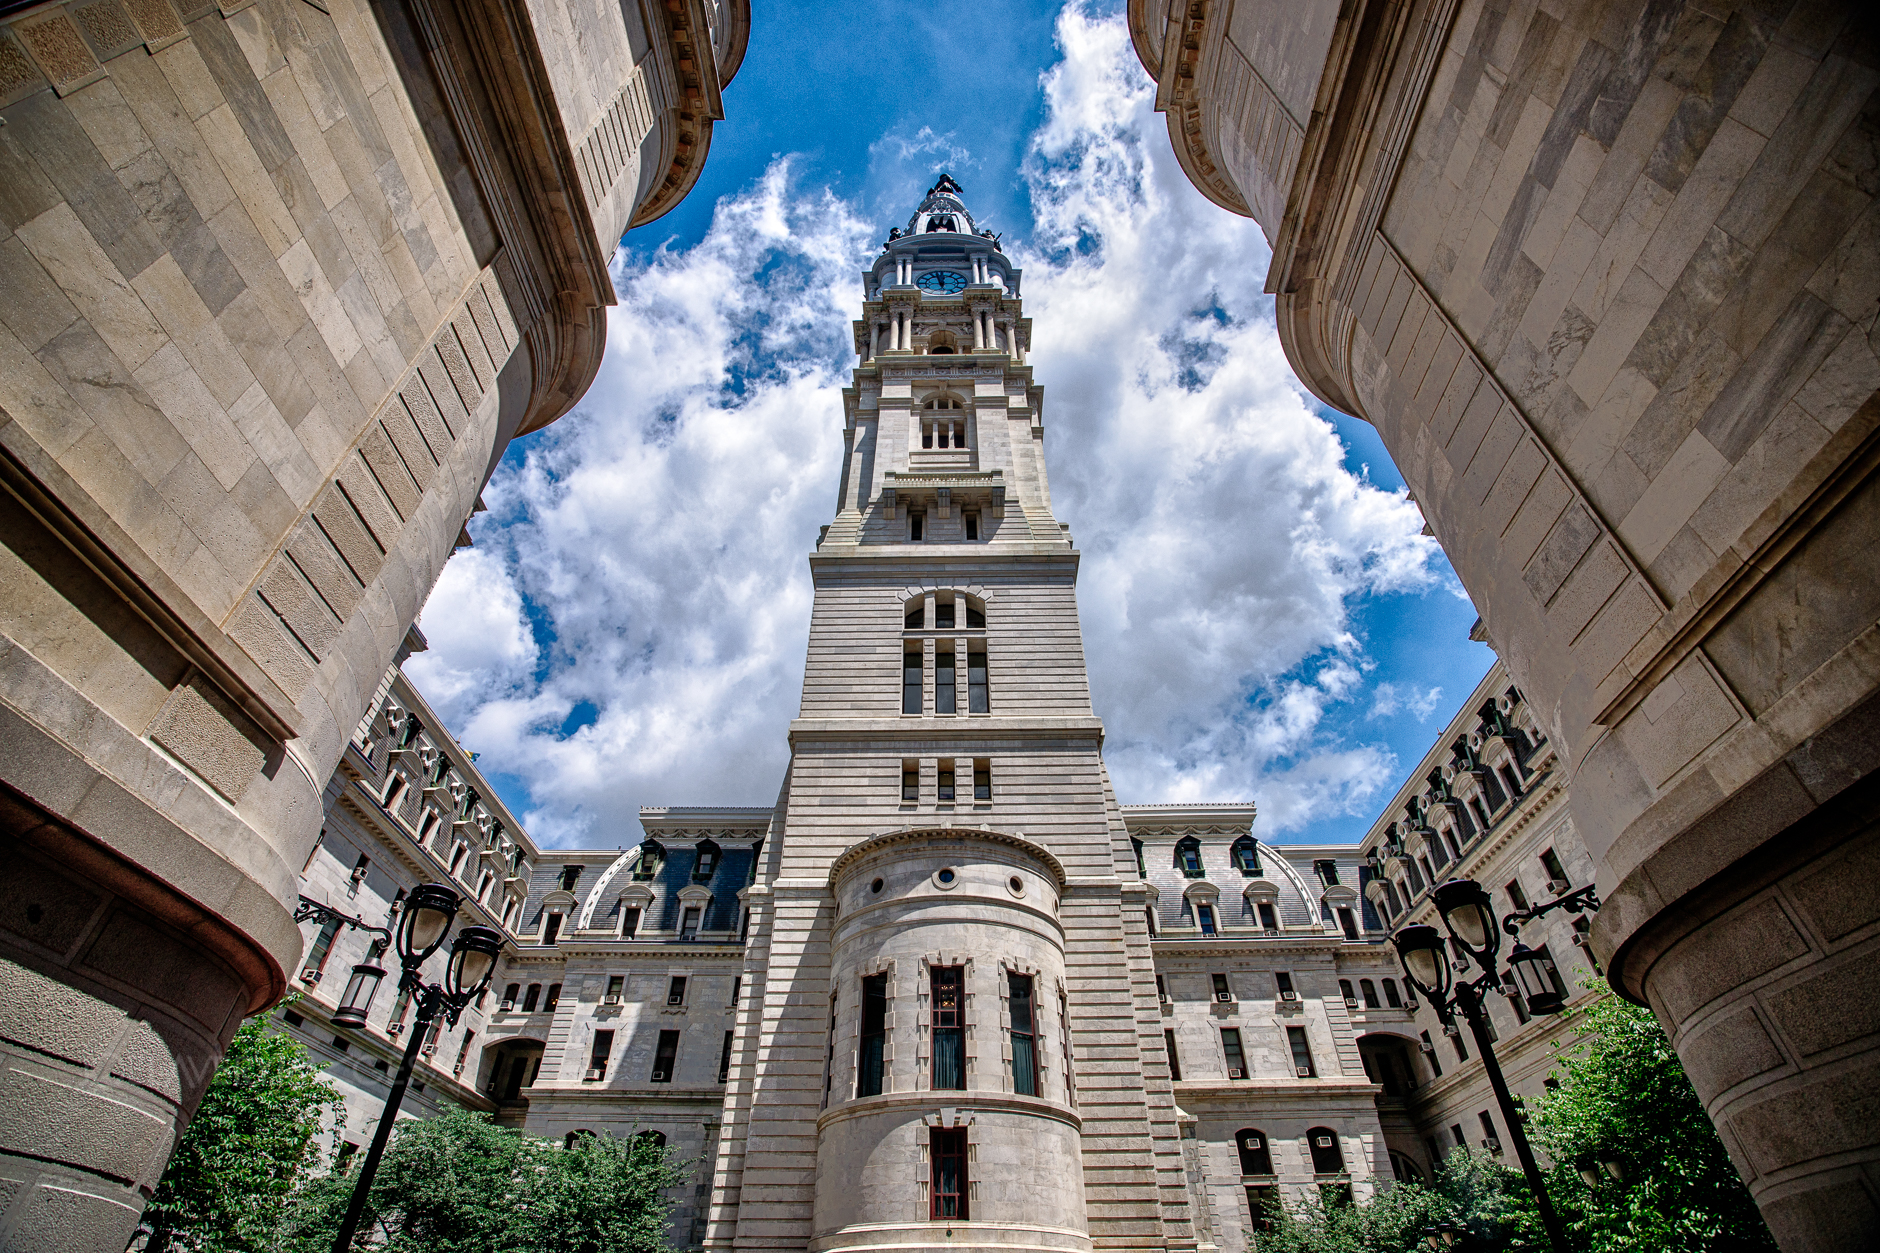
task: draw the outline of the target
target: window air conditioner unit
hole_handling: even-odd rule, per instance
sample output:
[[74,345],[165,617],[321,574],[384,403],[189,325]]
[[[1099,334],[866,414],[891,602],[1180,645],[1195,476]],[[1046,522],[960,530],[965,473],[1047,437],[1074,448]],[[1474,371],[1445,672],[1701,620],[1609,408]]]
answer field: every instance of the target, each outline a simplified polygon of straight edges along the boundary
[[514,1010],[515,1006],[515,1001],[506,998],[499,1006],[499,1012],[510,1012]]
[[621,1002],[621,998],[619,994],[608,994],[604,996],[603,1004],[610,1006],[618,1006]]
[[1301,1078],[1312,1077],[1312,1071],[1310,1067],[1300,1066],[1296,1068],[1296,1077]]
[[1172,997],[1166,990],[1159,992],[1159,999],[1162,1004],[1167,1004],[1172,1002]]
[[1584,948],[1590,947],[1590,934],[1582,932],[1574,932],[1571,937],[1571,941],[1574,946]]
[[1321,1135],[1314,1138],[1314,1143],[1316,1147],[1327,1148],[1333,1147],[1333,1137],[1326,1135]]
[[1488,1138],[1481,1141],[1484,1149],[1491,1154],[1499,1156],[1502,1152],[1502,1147],[1500,1141],[1494,1138]]
[[667,1081],[667,1072],[661,1071],[654,1071],[652,1074],[652,1081],[657,1082]]
[[311,987],[318,984],[322,977],[322,973],[319,969],[310,966],[302,969],[299,976],[302,982]]
[[1230,1080],[1238,1080],[1244,1078],[1244,1071],[1240,1068],[1228,1068],[1227,1075]]
[[1565,894],[1571,886],[1568,880],[1549,880],[1546,885],[1546,889],[1550,896],[1559,896]]
[[1215,993],[1215,998],[1217,1002],[1226,1003],[1231,1003],[1234,999],[1231,991],[1223,991]]
[[1268,928],[1264,929],[1264,936],[1271,938],[1277,938],[1281,933],[1278,928]]
[[1360,1002],[1354,998],[1345,998],[1345,1005],[1350,1010],[1355,1010],[1359,1008]]
[[682,995],[669,995],[667,1004],[670,1006],[680,1006],[684,1004]]
[[605,1067],[590,1067],[585,1074],[584,1081],[598,1081],[604,1077]]
[[1409,1012],[1414,1013],[1418,1011],[1419,1007],[1419,1003],[1413,998],[1406,999],[1404,1008]]
[[1297,1002],[1299,998],[1298,992],[1291,990],[1280,992],[1280,1000],[1287,1002]]
[[459,1062],[453,1066],[453,1077],[460,1077],[464,1068],[464,1063]]

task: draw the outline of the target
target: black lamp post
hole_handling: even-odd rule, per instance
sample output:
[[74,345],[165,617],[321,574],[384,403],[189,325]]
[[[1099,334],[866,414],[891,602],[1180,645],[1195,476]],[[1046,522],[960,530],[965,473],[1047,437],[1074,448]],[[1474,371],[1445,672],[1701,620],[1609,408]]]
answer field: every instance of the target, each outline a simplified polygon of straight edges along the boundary
[[[425,984],[419,971],[423,963],[443,945],[462,903],[457,892],[440,884],[425,884],[415,889],[407,900],[395,939],[402,970],[400,988],[416,999],[417,1014],[401,1064],[391,1089],[333,1247],[335,1253],[349,1253],[372,1183],[429,1027],[441,1011],[454,1026],[466,1005],[488,987],[502,943],[501,933],[478,924],[462,928],[454,939],[442,984]],[[378,978],[356,967],[346,995],[350,1005],[355,982],[376,989]],[[357,1021],[364,1022],[364,1004],[358,1010]],[[365,1003],[369,1003],[371,990],[365,991]]]
[[1453,1012],[1459,1010],[1468,1023],[1524,1173],[1534,1193],[1544,1229],[1555,1253],[1567,1253],[1568,1247],[1525,1132],[1523,1119],[1509,1092],[1489,1035],[1482,995],[1490,988],[1503,989],[1505,980],[1512,979],[1533,1014],[1561,1013],[1565,1001],[1552,980],[1552,962],[1516,940],[1506,972],[1497,973],[1501,931],[1518,937],[1519,924],[1563,907],[1579,914],[1599,905],[1590,886],[1497,921],[1488,893],[1475,880],[1454,879],[1434,889],[1432,900],[1451,938],[1484,972],[1474,980],[1457,980],[1443,935],[1432,925],[1414,924],[1400,928],[1392,938],[1409,981],[1426,995],[1446,1027],[1453,1027]]

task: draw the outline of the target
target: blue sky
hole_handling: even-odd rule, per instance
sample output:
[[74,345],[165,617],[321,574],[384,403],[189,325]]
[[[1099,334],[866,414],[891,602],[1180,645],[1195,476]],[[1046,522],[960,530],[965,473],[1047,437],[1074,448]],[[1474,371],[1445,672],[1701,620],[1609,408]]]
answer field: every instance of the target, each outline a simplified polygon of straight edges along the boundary
[[640,804],[770,804],[782,779],[786,722],[796,712],[809,607],[806,555],[832,509],[859,271],[941,168],[951,171],[1024,271],[1057,510],[1085,553],[1079,594],[1095,703],[1108,728],[1106,755],[1123,802],[1255,799],[1267,840],[1356,839],[1493,660],[1465,637],[1475,616],[1370,426],[1320,407],[1286,368],[1263,287],[1267,250],[1256,226],[1207,204],[1180,173],[1117,14],[1101,7],[981,5],[964,21],[919,5],[762,5],[699,186],[677,210],[628,236],[614,266],[620,297],[600,378],[570,416],[511,447],[471,528],[477,546],[452,559],[421,622],[434,647],[407,668],[543,845],[631,845]]

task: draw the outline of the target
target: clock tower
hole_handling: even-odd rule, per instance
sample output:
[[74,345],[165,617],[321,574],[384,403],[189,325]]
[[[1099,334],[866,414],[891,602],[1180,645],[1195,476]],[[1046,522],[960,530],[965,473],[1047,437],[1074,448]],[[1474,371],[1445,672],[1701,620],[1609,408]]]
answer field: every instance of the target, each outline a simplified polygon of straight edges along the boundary
[[748,900],[750,932],[713,1174],[708,1249],[1193,1249],[1195,1236],[1149,943],[1146,885],[1100,755],[1103,729],[1090,704],[1075,596],[1079,556],[1067,527],[1053,516],[1044,453],[1043,391],[1032,379],[1019,272],[967,209],[960,186],[944,174],[865,271],[834,516],[809,559],[815,591],[800,716],[790,725],[792,758]]

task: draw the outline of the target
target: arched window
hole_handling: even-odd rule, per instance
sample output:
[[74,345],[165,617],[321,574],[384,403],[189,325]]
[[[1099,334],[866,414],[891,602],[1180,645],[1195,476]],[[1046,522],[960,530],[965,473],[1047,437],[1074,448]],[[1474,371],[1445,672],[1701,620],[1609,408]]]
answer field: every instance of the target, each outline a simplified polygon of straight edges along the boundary
[[1242,836],[1233,844],[1231,852],[1232,862],[1242,875],[1247,878],[1260,877],[1262,872],[1260,864],[1257,842],[1250,836]]
[[518,983],[511,983],[506,986],[499,1008],[506,1011],[513,1009],[522,986]]
[[1391,1149],[1389,1153],[1394,1177],[1399,1183],[1423,1183],[1423,1173],[1413,1160],[1404,1154]]
[[1265,1134],[1259,1129],[1247,1128],[1236,1132],[1235,1139],[1242,1174],[1262,1176],[1274,1174],[1269,1142]]
[[1386,977],[1383,981],[1383,989],[1386,1001],[1389,1006],[1395,1008],[1402,1008],[1402,1003],[1396,981]]
[[578,1140],[595,1138],[596,1133],[589,1129],[579,1128],[567,1133],[564,1139],[564,1149],[572,1149]]
[[1345,1168],[1337,1134],[1334,1130],[1324,1127],[1314,1127],[1307,1132],[1308,1145],[1312,1158],[1314,1173],[1321,1175],[1342,1173]]
[[662,1132],[648,1129],[639,1132],[633,1137],[636,1145],[644,1144],[655,1150],[663,1150],[667,1143],[667,1138]]
[[1359,984],[1364,1005],[1368,1009],[1376,1009],[1380,1008],[1375,986],[1370,979],[1360,979]]
[[1179,841],[1175,849],[1175,865],[1187,878],[1201,878],[1205,875],[1199,841],[1191,836]]

